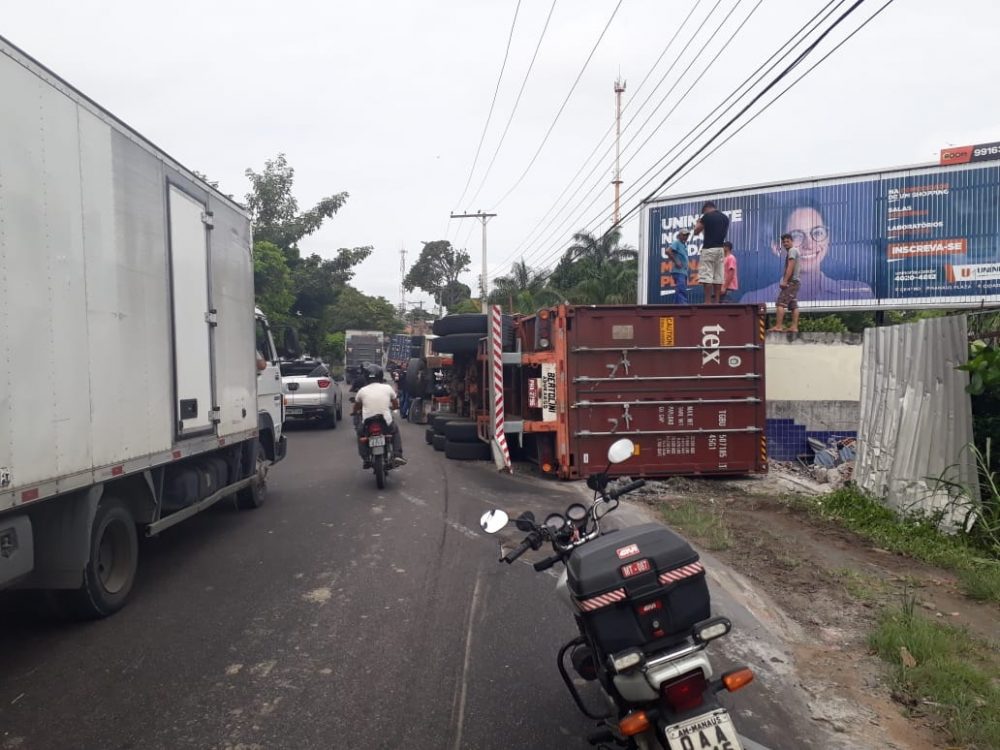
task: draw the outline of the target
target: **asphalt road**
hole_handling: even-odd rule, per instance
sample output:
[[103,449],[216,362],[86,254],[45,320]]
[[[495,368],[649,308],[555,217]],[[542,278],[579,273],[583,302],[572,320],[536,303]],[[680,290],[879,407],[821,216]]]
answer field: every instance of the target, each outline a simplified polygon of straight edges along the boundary
[[377,492],[372,474],[361,470],[348,424],[334,430],[300,429],[291,432],[288,460],[272,468],[267,504],[256,511],[237,512],[226,502],[142,544],[139,579],[130,606],[109,620],[84,624],[59,623],[34,612],[21,596],[0,595],[0,748],[36,749],[323,748],[582,748],[591,723],[576,711],[555,669],[556,650],[574,633],[572,619],[552,594],[554,579],[525,565],[499,566],[495,540],[480,533],[477,520],[488,507],[554,509],[579,499],[577,487],[497,475],[486,465],[450,461],[424,444],[422,427],[403,425],[408,466],[391,474],[386,490]]

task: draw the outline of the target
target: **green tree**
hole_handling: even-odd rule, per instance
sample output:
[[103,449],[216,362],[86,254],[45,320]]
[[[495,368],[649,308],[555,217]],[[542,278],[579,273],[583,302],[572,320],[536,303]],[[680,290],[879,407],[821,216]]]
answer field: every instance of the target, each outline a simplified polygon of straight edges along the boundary
[[349,329],[363,329],[378,330],[388,333],[397,333],[402,331],[404,327],[403,322],[398,319],[396,307],[383,297],[365,294],[347,284],[340,292],[335,303],[329,306],[325,312],[321,326],[324,330],[337,332]]
[[322,359],[334,366],[343,364],[345,355],[345,334],[342,330],[341,332],[326,333],[319,349],[319,353]]
[[472,295],[469,287],[459,281],[459,276],[469,268],[472,259],[466,251],[455,249],[446,239],[425,243],[417,262],[411,267],[404,280],[404,287],[408,292],[418,288],[431,295],[442,305],[450,310],[464,299],[468,299]]
[[621,233],[619,229],[614,229],[598,237],[586,232],[579,232],[573,235],[573,242],[565,254],[574,261],[583,261],[598,271],[607,266],[630,261],[636,261],[638,255],[636,249],[628,245],[621,245]]
[[546,273],[527,266],[523,259],[514,263],[509,274],[496,278],[494,282],[494,288],[489,297],[489,303],[505,306],[509,312],[532,314],[544,307],[559,303],[564,297],[559,291],[551,287]]
[[292,193],[294,181],[294,169],[288,164],[284,154],[278,154],[277,158],[266,161],[263,171],[258,173],[248,168],[245,172],[251,183],[251,190],[246,196],[246,204],[250,213],[256,239],[270,242],[282,249],[290,263],[294,266],[300,257],[298,243],[304,237],[316,232],[325,220],[331,217],[341,208],[348,198],[348,192],[341,192],[322,199],[311,209],[301,212]]
[[587,261],[578,261],[584,267],[581,281],[566,293],[567,300],[577,304],[632,304],[636,303],[637,285],[637,261],[611,261],[597,269]]
[[257,303],[273,324],[288,322],[290,308],[295,299],[291,274],[284,254],[275,244],[265,241],[256,241],[254,245],[253,254],[255,295]]

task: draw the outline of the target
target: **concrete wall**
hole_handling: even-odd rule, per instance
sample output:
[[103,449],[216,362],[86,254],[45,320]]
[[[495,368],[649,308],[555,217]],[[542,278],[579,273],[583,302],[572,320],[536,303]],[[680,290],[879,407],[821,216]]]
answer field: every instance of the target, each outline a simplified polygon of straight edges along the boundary
[[860,401],[863,338],[861,334],[803,333],[795,335],[769,334],[765,344],[766,378],[766,396],[768,401]]
[[810,454],[807,438],[812,437],[825,441],[831,437],[855,436],[859,428],[863,336],[859,334],[803,333],[796,335],[770,334],[765,342],[768,449],[772,459],[790,461]]

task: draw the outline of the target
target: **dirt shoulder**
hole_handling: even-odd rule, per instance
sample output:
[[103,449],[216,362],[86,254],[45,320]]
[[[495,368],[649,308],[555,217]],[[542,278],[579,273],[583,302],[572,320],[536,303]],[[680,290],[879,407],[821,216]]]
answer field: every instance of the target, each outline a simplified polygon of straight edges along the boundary
[[708,550],[764,592],[802,632],[792,648],[806,692],[817,694],[813,719],[873,747],[928,748],[947,746],[941,716],[936,708],[895,690],[888,666],[872,652],[869,639],[885,609],[915,600],[918,612],[934,621],[962,627],[979,641],[995,645],[1000,639],[1000,610],[995,603],[980,603],[964,597],[955,574],[878,548],[853,533],[804,511],[791,495],[790,484],[777,473],[766,478],[731,481],[675,479],[652,484],[629,497]]

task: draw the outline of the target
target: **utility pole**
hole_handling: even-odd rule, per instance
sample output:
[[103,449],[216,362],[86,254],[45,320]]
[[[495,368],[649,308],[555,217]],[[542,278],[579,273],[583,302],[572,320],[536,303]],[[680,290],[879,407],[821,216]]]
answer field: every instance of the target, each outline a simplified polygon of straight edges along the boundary
[[406,253],[405,246],[401,246],[400,253],[400,288],[399,292],[400,296],[399,309],[400,318],[405,321],[406,307],[406,292],[404,282],[406,275]]
[[615,80],[614,88],[616,99],[616,151],[614,175],[613,183],[614,187],[614,211],[612,219],[612,227],[617,227],[620,221],[620,199],[622,179],[621,180],[620,159],[621,111],[622,93],[625,91],[626,83],[620,77]]
[[457,214],[451,212],[451,219],[472,218],[477,218],[481,220],[482,226],[482,258],[481,281],[482,313],[488,313],[488,284],[487,261],[487,230],[486,226],[489,219],[498,215],[479,211],[475,213]]

